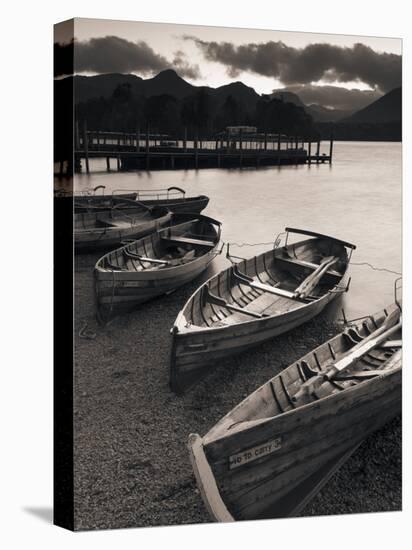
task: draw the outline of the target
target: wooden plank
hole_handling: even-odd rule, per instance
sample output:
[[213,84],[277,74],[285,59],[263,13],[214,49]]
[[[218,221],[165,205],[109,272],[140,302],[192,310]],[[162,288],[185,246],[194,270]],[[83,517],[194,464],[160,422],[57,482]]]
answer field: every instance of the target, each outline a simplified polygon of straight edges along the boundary
[[295,292],[291,292],[283,289],[277,288],[258,282],[257,282],[250,277],[242,273],[238,270],[237,266],[233,266],[233,272],[234,278],[243,284],[251,287],[257,289],[262,290],[265,292],[280,296],[294,300],[305,302],[305,300],[300,300],[295,294]]
[[161,259],[150,258],[137,254],[131,252],[126,249],[125,248],[124,252],[127,257],[134,259],[151,263],[164,265],[168,265],[169,263],[168,261],[160,260]]
[[207,285],[204,288],[205,297],[206,303],[214,304],[219,306],[230,310],[257,318],[263,317],[263,315],[259,313],[237,306],[233,304],[230,304],[223,299],[216,296],[211,293]]
[[387,340],[387,341],[380,345],[379,347],[384,349],[391,348],[395,348],[402,347],[402,340]]
[[210,515],[215,521],[226,522],[232,522],[235,520],[226,507],[221,497],[214,477],[209,464],[206,458],[203,450],[202,439],[196,434],[190,434],[188,446],[190,459],[200,493],[207,509]]
[[215,243],[211,241],[203,240],[180,236],[175,236],[171,235],[168,237],[163,237],[161,238],[172,242],[180,243],[197,245],[201,245],[210,247],[214,247]]
[[[300,257],[299,259],[295,258],[288,258],[280,256],[276,258],[276,261],[278,261],[286,263],[293,264],[315,270],[319,267],[319,264],[303,260]],[[341,278],[343,274],[333,269],[329,269],[325,272],[329,275],[333,275],[333,276]]]

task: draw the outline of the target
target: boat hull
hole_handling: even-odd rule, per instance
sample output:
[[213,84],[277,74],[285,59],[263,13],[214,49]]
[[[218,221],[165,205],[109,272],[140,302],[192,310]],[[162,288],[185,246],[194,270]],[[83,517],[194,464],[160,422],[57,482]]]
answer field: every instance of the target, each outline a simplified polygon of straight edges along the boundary
[[216,362],[245,351],[297,327],[307,322],[320,313],[337,294],[329,293],[317,301],[282,315],[265,318],[228,327],[186,332],[172,330],[172,340],[170,380],[171,389],[177,393],[182,393],[207,375],[210,370],[219,366]]
[[[137,198],[137,193],[130,193],[111,196],[85,196],[75,197],[75,209],[76,213],[87,212],[91,209],[97,209],[102,210],[112,208],[113,204],[118,204],[121,211],[123,200],[125,209],[133,207],[133,203]],[[194,197],[180,198],[139,200],[140,203],[146,206],[166,207],[173,213],[200,213],[207,207],[209,200],[208,196],[201,195]]]
[[[400,414],[402,399],[402,379],[401,356],[396,343],[386,348],[378,346],[356,361],[348,377],[331,380],[322,376],[322,390],[311,390],[309,401],[296,399],[305,383],[318,373],[325,372],[342,357],[346,357],[355,343],[350,334],[340,334],[310,352],[259,388],[224,417],[202,438],[192,435],[189,440],[189,447],[199,488],[213,519],[226,522],[228,517],[238,520],[284,517],[298,514],[302,509],[361,443],[366,437]],[[393,314],[400,315],[400,306],[394,305],[356,325],[356,332],[361,339],[367,338]],[[359,377],[359,367],[364,374],[370,371],[369,377]],[[210,487],[216,488],[211,495]]]
[[204,271],[221,250],[218,250],[221,232],[220,222],[196,213],[180,213],[172,215],[170,225],[141,239],[135,240],[103,256],[96,264],[94,272],[98,317],[103,321],[114,315],[131,310],[137,306],[154,298],[171,292],[195,279]]
[[147,206],[158,206],[167,207],[171,212],[176,213],[199,213],[203,211],[207,206],[209,202],[209,198],[206,196],[199,196],[199,197],[175,199],[158,200],[146,200],[140,201]]
[[[401,370],[395,373],[366,383],[333,397],[294,411],[256,428],[248,431],[246,440],[241,437],[206,447],[205,452],[216,478],[220,493],[231,514],[238,520],[256,519],[265,515],[269,509],[272,517],[284,517],[293,513],[293,508],[286,514],[280,502],[293,492],[293,501],[298,504],[303,497],[300,486],[320,469],[337,460],[365,438],[388,422],[400,413],[401,405]],[[246,474],[242,467],[234,470],[232,475],[228,476],[228,457],[241,452],[244,448],[264,447],[265,443],[275,438],[281,438],[281,448],[267,457],[253,463],[253,467]]]
[[[293,329],[315,317],[337,296],[348,289],[347,271],[350,257],[346,248],[356,248],[352,244],[327,236],[305,231],[310,238],[289,244],[285,243],[284,247],[276,247],[261,254],[241,261],[222,271],[204,283],[189,299],[179,314],[172,329],[172,342],[170,368],[170,387],[177,393],[182,393],[196,383],[225,358],[240,353]],[[307,293],[301,293],[303,281],[309,285]],[[300,234],[304,230],[286,229]],[[333,264],[323,266],[325,261]]]
[[[93,228],[75,231],[75,248],[76,252],[92,252],[97,250],[110,249],[120,245],[123,241],[132,239],[134,240],[150,234],[166,225],[171,220],[172,214],[168,212],[157,218],[143,221],[136,220],[135,224],[126,222],[115,227]],[[78,217],[84,214],[77,214]]]
[[105,274],[102,278],[102,273],[95,269],[95,279],[97,303],[99,315],[102,319],[130,311],[139,305],[162,295],[170,293],[201,275],[216,256],[216,250],[212,249],[209,253],[186,265],[179,266],[174,269],[172,274],[159,272],[153,273],[117,273]]

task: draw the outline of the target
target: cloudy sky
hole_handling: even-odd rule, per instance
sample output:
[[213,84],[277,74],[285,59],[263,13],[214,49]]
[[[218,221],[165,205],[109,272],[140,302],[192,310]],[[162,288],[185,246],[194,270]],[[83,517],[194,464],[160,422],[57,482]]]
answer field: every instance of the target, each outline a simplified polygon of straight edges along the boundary
[[[145,78],[151,77],[166,68],[173,68],[185,79],[195,85],[219,86],[240,80],[260,93],[270,93],[273,89],[285,88],[297,92],[305,103],[319,103],[337,108],[355,108],[367,98],[367,103],[401,84],[401,40],[396,38],[385,38],[243,29],[87,19],[75,19],[74,31],[76,43],[75,56],[76,73],[89,75],[113,72],[132,73]],[[66,30],[63,25],[56,34],[56,38],[61,44],[71,39],[70,27]]]

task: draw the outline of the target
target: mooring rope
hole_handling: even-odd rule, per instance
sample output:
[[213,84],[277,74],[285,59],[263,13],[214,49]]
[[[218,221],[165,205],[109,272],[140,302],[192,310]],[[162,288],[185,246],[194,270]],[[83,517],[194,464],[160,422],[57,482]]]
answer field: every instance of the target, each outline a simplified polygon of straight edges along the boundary
[[367,266],[371,268],[372,270],[386,272],[397,275],[402,275],[402,273],[386,268],[383,268],[377,267],[372,264],[368,262],[350,262],[350,265],[363,266]]
[[279,245],[281,240],[281,236],[287,233],[285,232],[279,232],[274,239],[269,242],[248,243],[246,242],[241,243],[233,242],[229,242],[227,243],[231,246],[237,246],[241,248],[247,246],[262,246],[275,245],[276,249]]
[[94,340],[96,337],[96,333],[89,329],[88,327],[88,323],[85,321],[84,320],[82,327],[79,332],[79,337],[90,340]]

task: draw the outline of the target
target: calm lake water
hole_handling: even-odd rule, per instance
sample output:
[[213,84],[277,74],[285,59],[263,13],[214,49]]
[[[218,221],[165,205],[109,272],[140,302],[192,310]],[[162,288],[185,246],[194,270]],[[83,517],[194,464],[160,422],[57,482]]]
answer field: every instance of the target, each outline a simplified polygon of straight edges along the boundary
[[[82,192],[100,185],[106,186],[105,194],[117,189],[159,189],[177,186],[185,188],[187,195],[205,194],[210,197],[210,204],[203,213],[222,221],[222,238],[227,243],[269,243],[287,226],[309,229],[341,238],[357,245],[352,258],[353,262],[367,262],[379,267],[401,272],[401,207],[402,147],[399,143],[335,142],[333,164],[253,169],[211,169],[116,173],[106,173],[104,160],[91,160],[92,174],[75,175],[75,192]],[[374,312],[393,300],[393,287],[396,275],[382,271],[375,271],[367,266],[351,265],[350,270],[352,281],[350,291],[330,311],[331,315],[339,315],[343,304],[348,319]],[[247,257],[268,249],[269,245],[231,247],[232,254]],[[223,253],[208,270],[206,278],[229,264]]]

